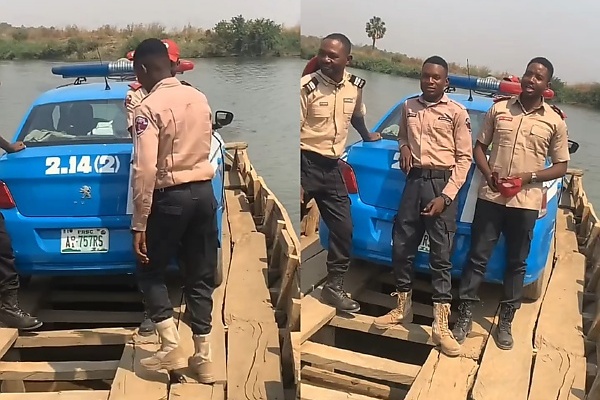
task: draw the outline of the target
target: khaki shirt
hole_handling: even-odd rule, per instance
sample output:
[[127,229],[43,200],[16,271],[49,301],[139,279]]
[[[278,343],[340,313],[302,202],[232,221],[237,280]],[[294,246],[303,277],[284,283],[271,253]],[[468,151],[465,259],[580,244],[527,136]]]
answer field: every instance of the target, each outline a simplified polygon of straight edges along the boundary
[[[546,168],[545,161],[549,155],[553,163],[568,162],[570,158],[568,147],[568,135],[566,123],[562,118],[551,106],[544,102],[536,109],[526,113],[517,96],[511,98],[496,102],[486,115],[482,129],[477,140],[487,146],[492,145],[490,157],[488,162],[492,172],[497,172],[500,177],[509,177],[520,173],[537,172]],[[543,183],[538,182],[525,185],[517,195],[509,199],[490,190],[484,179],[479,192],[479,198],[510,207],[537,210],[541,208]]]
[[146,91],[139,83],[135,84],[131,84],[129,89],[126,95],[125,104],[126,109],[127,113],[127,127],[129,128],[133,126],[133,111],[136,106],[140,104],[142,100],[146,97],[148,93]]
[[400,147],[407,145],[411,151],[413,159],[413,166],[430,169],[452,170],[452,175],[442,192],[453,200],[465,182],[472,163],[472,137],[468,112],[464,106],[450,99],[445,94],[440,101],[429,106],[425,103],[421,96],[407,99],[403,106],[398,138]]
[[154,190],[190,182],[211,180],[214,175],[214,170],[209,161],[212,135],[211,111],[206,96],[195,88],[183,85],[175,78],[166,78],[158,83],[134,110],[134,150],[132,171],[133,205],[132,230],[145,231],[147,219],[151,209]]
[[362,89],[365,84],[364,80],[345,71],[343,79],[338,85],[319,71],[302,77],[300,82],[301,86],[301,112],[300,145],[301,149],[315,152],[329,158],[338,158],[343,153],[347,139],[352,116],[364,116],[366,111],[362,99]]

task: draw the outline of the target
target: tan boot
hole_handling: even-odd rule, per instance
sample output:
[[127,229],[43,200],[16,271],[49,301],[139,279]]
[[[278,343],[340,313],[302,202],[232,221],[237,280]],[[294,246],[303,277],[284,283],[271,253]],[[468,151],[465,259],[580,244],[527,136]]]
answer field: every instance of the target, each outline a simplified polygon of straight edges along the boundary
[[432,340],[435,345],[441,345],[441,351],[448,356],[458,356],[460,353],[461,347],[452,334],[448,327],[448,323],[450,314],[450,303],[434,303],[434,319],[432,327]]
[[198,383],[211,384],[215,382],[212,358],[211,345],[210,347],[209,335],[193,335],[193,338],[195,351],[193,356],[189,358],[188,363],[190,368],[194,371],[198,378]]
[[398,324],[407,324],[412,322],[413,318],[412,303],[411,297],[412,292],[395,292],[390,295],[397,296],[398,300],[397,307],[391,310],[391,311],[384,315],[375,319],[373,323],[376,328],[383,329],[387,329]]
[[181,369],[186,367],[186,362],[182,347],[179,344],[179,334],[173,318],[168,319],[155,324],[155,326],[161,341],[161,347],[155,354],[150,357],[140,360],[140,362],[146,369],[155,371],[163,369],[169,371]]

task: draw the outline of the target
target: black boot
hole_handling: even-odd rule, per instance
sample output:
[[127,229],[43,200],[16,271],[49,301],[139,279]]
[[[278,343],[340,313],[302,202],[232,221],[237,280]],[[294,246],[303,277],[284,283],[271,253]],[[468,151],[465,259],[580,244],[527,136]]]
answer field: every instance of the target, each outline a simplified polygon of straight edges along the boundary
[[153,322],[149,319],[146,311],[144,311],[144,318],[143,322],[139,325],[138,331],[139,335],[144,336],[149,336],[153,334],[155,330],[155,327]]
[[360,307],[359,303],[351,299],[343,289],[343,274],[330,274],[327,279],[327,281],[323,287],[321,294],[321,300],[340,311],[350,313],[354,313],[359,311]]
[[472,329],[472,302],[461,302],[459,306],[459,315],[457,320],[453,328],[452,332],[455,338],[459,344],[462,344]]
[[0,295],[1,299],[0,312],[0,323],[6,327],[27,331],[36,329],[42,326],[43,323],[36,318],[21,310],[18,304],[18,296],[16,288],[4,292]]
[[502,304],[501,306],[499,322],[498,324],[496,341],[499,348],[503,350],[508,350],[512,349],[513,345],[513,339],[511,331],[511,326],[514,316],[516,310],[513,305],[509,304]]

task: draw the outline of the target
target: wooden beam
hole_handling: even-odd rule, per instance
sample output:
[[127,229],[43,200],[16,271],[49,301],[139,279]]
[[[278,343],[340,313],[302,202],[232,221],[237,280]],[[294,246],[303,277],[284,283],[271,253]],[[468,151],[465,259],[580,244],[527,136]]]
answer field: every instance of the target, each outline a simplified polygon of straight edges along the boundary
[[84,400],[107,400],[109,394],[109,390],[67,390],[69,391],[49,392],[40,392],[18,393],[0,393],[0,400]]
[[404,385],[411,385],[420,369],[420,366],[395,361],[387,359],[359,353],[311,342],[305,342],[301,349],[303,361],[316,365],[329,367],[338,370],[362,376],[396,383]]
[[320,387],[311,385],[306,383],[302,383],[300,392],[301,394],[301,400],[375,400],[375,398],[353,393],[348,393]]
[[231,265],[225,297],[225,320],[228,326],[228,347],[227,364],[233,367],[228,370],[227,397],[232,399],[265,400],[283,400],[284,396],[281,373],[281,365],[278,329],[270,300],[270,294],[266,283],[267,263],[265,236],[261,233],[247,231],[234,245]]
[[15,348],[63,347],[95,345],[118,345],[127,343],[131,338],[136,328],[97,328],[95,329],[67,330],[53,331],[45,331],[18,337],[14,345]]
[[117,361],[62,361],[60,362],[0,362],[0,380],[46,381],[53,381],[58,380],[67,381],[90,380],[101,380],[112,379],[115,375],[119,362]]

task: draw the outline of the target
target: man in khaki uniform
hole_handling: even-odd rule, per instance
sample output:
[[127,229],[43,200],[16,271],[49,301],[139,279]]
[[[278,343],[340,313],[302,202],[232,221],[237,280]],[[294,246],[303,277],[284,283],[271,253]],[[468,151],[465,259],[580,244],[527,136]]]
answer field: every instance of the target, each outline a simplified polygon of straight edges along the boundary
[[[461,343],[472,329],[472,304],[478,301],[477,292],[484,277],[488,261],[501,234],[506,238],[507,262],[504,280],[504,294],[501,303],[500,319],[495,339],[499,348],[507,350],[512,348],[511,324],[516,310],[521,304],[524,277],[533,231],[542,203],[542,182],[558,179],[566,174],[569,159],[567,126],[559,109],[544,102],[543,93],[549,86],[554,70],[553,66],[546,58],[538,57],[530,61],[521,80],[522,93],[518,96],[499,99],[488,112],[474,148],[474,157],[478,167],[485,179],[480,190],[472,225],[470,256],[463,270],[459,293],[461,301],[459,318],[452,331]],[[545,169],[545,161],[549,155],[554,165]],[[489,162],[485,153],[492,144]]]
[[361,307],[343,291],[343,278],[349,266],[352,235],[352,226],[348,193],[338,165],[338,161],[345,148],[350,124],[354,127],[365,141],[380,140],[379,134],[371,134],[365,125],[362,98],[362,90],[365,84],[363,79],[349,73],[345,69],[351,59],[351,43],[345,35],[335,33],[328,36],[322,40],[318,56],[319,71],[302,76],[300,97],[301,101],[300,127],[301,167],[301,186],[305,195],[315,200],[323,219],[329,230],[329,244],[327,260],[328,277],[321,293],[321,299],[342,312],[357,312]]
[[149,93],[134,110],[133,204],[134,210],[132,219],[133,247],[139,261],[137,272],[138,281],[151,319],[154,323],[161,339],[161,348],[157,353],[141,361],[142,365],[151,370],[176,370],[186,366],[187,361],[180,345],[178,332],[173,317],[173,311],[164,280],[164,273],[169,262],[178,254],[185,264],[182,272],[186,283],[185,289],[186,303],[191,315],[191,322],[195,351],[189,362],[202,383],[214,383],[209,336],[211,329],[212,296],[215,285],[215,274],[219,242],[216,217],[217,207],[211,183],[215,171],[209,161],[212,133],[211,109],[204,94],[172,77],[170,61],[165,46],[157,39],[146,39],[138,46],[134,55],[134,68],[139,81]]
[[430,244],[429,258],[432,277],[434,314],[432,340],[446,355],[453,356],[459,355],[460,347],[448,327],[451,302],[451,276],[452,264],[450,260],[454,235],[456,231],[457,204],[454,200],[465,181],[472,162],[472,139],[469,116],[464,106],[448,98],[445,92],[448,82],[448,66],[445,60],[438,56],[433,56],[424,61],[421,73],[421,95],[407,99],[402,108],[399,136],[402,170],[407,174],[406,183],[393,228],[393,263],[396,280],[396,292],[391,294],[398,297],[398,306],[387,314],[375,319],[374,325],[381,329],[412,322],[411,292],[412,286],[412,264],[424,233],[428,233]]

